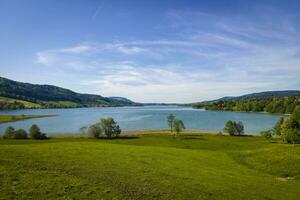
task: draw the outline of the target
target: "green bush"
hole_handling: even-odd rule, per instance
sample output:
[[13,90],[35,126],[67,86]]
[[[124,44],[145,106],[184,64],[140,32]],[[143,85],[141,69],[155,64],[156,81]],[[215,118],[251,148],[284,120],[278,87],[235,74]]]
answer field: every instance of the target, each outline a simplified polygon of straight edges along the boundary
[[269,130],[260,132],[261,136],[265,137],[267,139],[273,138],[272,137],[274,134],[274,130],[272,129]]
[[94,138],[98,138],[102,136],[102,129],[100,124],[99,123],[95,123],[97,124],[94,124],[90,126],[89,125],[88,132],[88,136]]
[[19,129],[15,131],[14,136],[15,139],[27,139],[27,132],[23,129]]

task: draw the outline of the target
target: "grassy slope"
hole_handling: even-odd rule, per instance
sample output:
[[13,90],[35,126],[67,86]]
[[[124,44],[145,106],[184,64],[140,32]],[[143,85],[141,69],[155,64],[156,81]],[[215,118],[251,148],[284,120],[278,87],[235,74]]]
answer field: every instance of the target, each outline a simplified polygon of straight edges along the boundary
[[[59,197],[81,199],[85,198],[96,199],[102,198],[131,199],[299,199],[300,193],[300,146],[285,145],[276,140],[270,142],[258,137],[237,137],[202,135],[193,135],[174,138],[170,136],[156,135],[146,135],[139,138],[109,140],[77,139],[53,139],[45,141],[4,141],[0,141],[0,199],[17,198],[40,198],[55,199]],[[289,180],[281,177],[294,177]]]
[[25,107],[28,108],[41,108],[41,105],[40,105],[36,103],[34,103],[27,101],[20,100],[11,98],[1,97],[0,96],[0,101],[12,103],[16,101],[17,102],[24,104]]
[[14,122],[15,121],[23,120],[35,118],[49,117],[52,115],[0,115],[0,123]]

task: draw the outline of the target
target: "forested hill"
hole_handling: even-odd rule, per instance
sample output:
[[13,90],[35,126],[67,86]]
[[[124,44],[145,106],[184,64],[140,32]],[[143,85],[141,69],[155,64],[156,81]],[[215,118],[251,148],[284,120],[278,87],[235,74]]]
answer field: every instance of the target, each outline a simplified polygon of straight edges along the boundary
[[256,93],[253,93],[240,96],[232,96],[222,97],[222,98],[209,101],[198,102],[201,103],[212,103],[220,101],[238,101],[242,100],[259,99],[277,98],[288,97],[300,97],[300,90],[285,90],[283,91],[268,91]]
[[83,94],[77,93],[67,89],[55,86],[49,85],[42,85],[34,84],[19,82],[4,78],[0,77],[0,97],[2,97],[0,103],[0,108],[7,107],[7,108],[11,107],[13,110],[14,106],[13,107],[14,102],[17,107],[22,107],[22,103],[26,108],[26,102],[24,105],[23,101],[36,104],[38,108],[39,107],[73,107],[96,106],[117,106],[140,105],[127,99],[119,97],[118,98],[114,97],[114,98],[103,97],[99,95]]
[[300,106],[300,91],[296,90],[287,90],[285,91],[270,91],[258,93],[249,94],[241,96],[235,97],[224,97],[216,100],[208,101],[197,103],[191,104],[195,108],[204,108],[207,110],[212,110],[235,111],[261,112],[278,113],[292,113],[296,106]]

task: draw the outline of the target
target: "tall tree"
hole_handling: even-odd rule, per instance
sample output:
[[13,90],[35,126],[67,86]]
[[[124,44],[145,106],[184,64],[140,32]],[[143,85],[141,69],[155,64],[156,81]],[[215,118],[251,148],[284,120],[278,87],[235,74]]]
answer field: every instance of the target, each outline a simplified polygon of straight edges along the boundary
[[176,117],[172,114],[169,114],[167,117],[168,124],[170,128],[171,132],[173,132],[173,126],[175,118]]
[[282,138],[284,142],[289,143],[295,144],[296,143],[300,143],[300,106],[297,106],[294,111],[292,115],[283,122],[281,128],[281,132]]
[[6,139],[13,139],[14,137],[15,129],[13,127],[9,126],[10,127],[7,127],[4,133],[3,138]]
[[235,134],[234,125],[232,121],[230,120],[228,120],[225,125],[224,129],[223,129],[225,133],[226,131],[229,135],[233,136]]
[[113,118],[107,117],[109,118],[102,118],[100,121],[101,126],[104,133],[108,138],[115,137],[117,137],[121,132],[121,130],[119,126],[115,121]]
[[174,129],[176,133],[176,135],[177,135],[182,132],[185,128],[185,126],[182,120],[176,119],[174,119],[173,124]]

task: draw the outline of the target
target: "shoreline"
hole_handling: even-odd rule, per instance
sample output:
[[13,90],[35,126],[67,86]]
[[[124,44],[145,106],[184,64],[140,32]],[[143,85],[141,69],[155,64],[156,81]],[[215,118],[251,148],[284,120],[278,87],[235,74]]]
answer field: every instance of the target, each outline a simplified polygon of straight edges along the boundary
[[37,118],[40,118],[53,117],[58,115],[0,115],[0,124],[14,122],[25,120]]
[[[166,129],[153,129],[149,130],[137,130],[125,131],[120,134],[119,137],[135,137],[151,135],[173,135],[174,133],[175,132],[171,133],[170,130]],[[217,135],[221,132],[222,134],[219,136],[228,136],[228,134],[220,131],[199,130],[192,129],[189,129],[179,134],[180,135],[184,136],[185,135]],[[88,134],[86,132],[85,134],[77,132],[71,133],[46,133],[48,137],[53,138],[88,138]],[[255,134],[251,133],[244,133],[246,134],[239,136],[242,137],[260,137],[262,136],[258,133]]]

